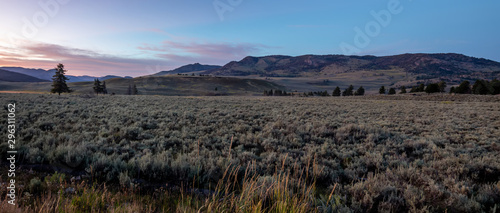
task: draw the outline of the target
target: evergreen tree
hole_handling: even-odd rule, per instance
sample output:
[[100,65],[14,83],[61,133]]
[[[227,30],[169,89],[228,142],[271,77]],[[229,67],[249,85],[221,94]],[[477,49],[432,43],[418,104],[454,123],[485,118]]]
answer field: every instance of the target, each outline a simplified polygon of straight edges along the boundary
[[354,94],[356,96],[363,96],[365,94],[365,90],[361,85]]
[[379,90],[379,94],[385,94],[386,92],[386,90],[384,86],[381,86]]
[[417,92],[425,92],[425,86],[423,83],[419,85],[417,89]]
[[401,88],[400,94],[404,94],[407,93],[406,88],[407,87],[403,86]]
[[393,95],[397,93],[396,92],[395,88],[390,88],[388,93],[389,95]]
[[455,93],[462,94],[469,94],[471,92],[470,83],[470,82],[466,80],[467,81],[463,81],[456,89],[455,87]]
[[476,81],[472,87],[472,92],[473,94],[477,94],[482,95],[490,94],[493,93],[489,91],[494,90],[489,88],[489,82],[488,82],[484,80],[476,80]]
[[492,94],[495,95],[500,94],[500,81],[496,79],[495,79],[491,81]]
[[73,91],[67,86],[66,81],[69,80],[65,75],[64,75],[67,70],[64,70],[64,65],[60,63],[59,63],[56,68],[56,70],[55,74],[52,78],[52,82],[53,80],[52,86],[51,93],[58,93],[59,95],[62,93],[69,93]]
[[138,94],[138,90],[136,86],[136,84],[133,85],[132,93],[133,95],[137,95]]
[[413,86],[410,91],[410,93],[414,93],[417,92],[418,88],[414,86]]
[[438,83],[432,83],[428,85],[427,86],[425,90],[426,93],[435,93],[440,92],[440,87]]
[[103,81],[102,88],[102,93],[104,94],[108,94],[108,92],[106,87],[106,83],[107,82]]
[[127,92],[127,95],[132,95],[132,86],[129,84]]
[[98,95],[98,94],[103,92],[103,88],[100,81],[98,81],[100,80],[96,78],[94,81],[94,85],[93,89],[96,94]]
[[354,89],[353,85],[350,85],[348,88],[348,95],[353,96],[354,94]]
[[343,96],[351,96],[353,95],[353,91],[354,89],[353,85],[351,85],[343,92]]
[[337,86],[334,90],[332,94],[332,96],[341,96],[341,91],[339,87]]

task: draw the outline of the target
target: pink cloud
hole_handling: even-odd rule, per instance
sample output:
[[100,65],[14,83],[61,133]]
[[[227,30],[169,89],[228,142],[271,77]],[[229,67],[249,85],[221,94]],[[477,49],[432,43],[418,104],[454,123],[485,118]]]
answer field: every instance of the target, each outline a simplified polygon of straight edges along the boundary
[[166,61],[161,59],[140,59],[114,56],[98,53],[94,51],[68,47],[54,44],[34,43],[30,43],[20,47],[25,54],[6,52],[0,52],[0,66],[19,66],[29,68],[35,68],[52,69],[59,63],[63,63],[68,69],[70,75],[91,75],[95,76],[112,75],[119,75],[124,76],[126,75],[135,76],[147,75],[164,70],[155,70],[150,67],[161,67],[165,70],[175,68],[181,64],[170,64]]
[[196,62],[218,64],[224,64],[233,60],[239,60],[249,55],[258,54],[264,48],[269,48],[269,47],[261,44],[241,43],[230,43],[226,42],[220,43],[209,43],[187,42],[165,41],[156,46],[152,45],[144,44],[138,48],[138,49],[150,52],[154,52],[155,56],[170,61],[180,61],[185,62],[190,61],[190,63]]
[[262,48],[270,48],[262,44],[240,43],[233,43],[223,42],[219,43],[197,42],[193,42],[192,39],[174,39],[177,41],[165,41],[157,45],[144,44],[137,48],[150,58],[134,58],[109,55],[90,50],[75,48],[54,44],[25,42],[12,49],[0,47],[0,66],[18,66],[28,68],[33,68],[52,69],[59,63],[63,63],[68,70],[70,75],[83,75],[102,76],[106,75],[135,76],[149,75],[158,72],[172,69],[186,64],[197,63],[219,65],[223,65],[233,60],[239,60],[249,55],[254,55],[259,53]]

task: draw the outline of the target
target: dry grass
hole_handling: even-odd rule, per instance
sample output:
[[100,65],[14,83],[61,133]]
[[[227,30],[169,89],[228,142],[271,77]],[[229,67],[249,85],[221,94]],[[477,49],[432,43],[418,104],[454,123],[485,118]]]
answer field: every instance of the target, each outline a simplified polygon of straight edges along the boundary
[[[341,211],[484,212],[491,212],[498,208],[500,201],[500,160],[497,155],[500,150],[500,98],[496,96],[442,95],[302,98],[294,97],[204,97],[122,96],[93,97],[37,95],[33,94],[0,94],[3,103],[17,102],[19,128],[18,135],[22,161],[26,169],[34,169],[34,174],[25,174],[23,191],[32,194],[28,201],[38,200],[30,207],[28,202],[20,203],[22,210],[59,209],[73,211],[90,206],[90,211],[98,211],[104,205],[107,211],[170,211],[265,211],[272,212],[295,211]],[[53,176],[52,168],[66,173],[65,181],[68,185],[49,186],[44,178]],[[28,182],[37,176],[42,181],[40,193],[30,191]],[[73,187],[77,193],[61,201],[56,192]],[[0,161],[4,161],[6,146],[0,143]],[[0,125],[0,137],[5,138],[5,120]],[[70,182],[73,177],[81,177],[88,184],[80,185],[81,181]],[[7,181],[6,172],[1,172],[1,182]],[[6,193],[3,186],[0,196],[4,197]],[[39,165],[51,165],[47,169]]]

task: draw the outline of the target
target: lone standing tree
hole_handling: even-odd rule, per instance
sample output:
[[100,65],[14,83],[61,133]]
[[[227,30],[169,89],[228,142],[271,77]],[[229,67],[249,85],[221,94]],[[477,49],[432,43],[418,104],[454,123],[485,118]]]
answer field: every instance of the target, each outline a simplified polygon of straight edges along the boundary
[[54,93],[58,93],[59,95],[62,93],[69,93],[73,91],[68,87],[65,81],[69,79],[65,76],[64,75],[67,70],[64,70],[64,65],[60,63],[59,63],[56,68],[56,70],[55,74],[52,79],[53,81],[51,92]]

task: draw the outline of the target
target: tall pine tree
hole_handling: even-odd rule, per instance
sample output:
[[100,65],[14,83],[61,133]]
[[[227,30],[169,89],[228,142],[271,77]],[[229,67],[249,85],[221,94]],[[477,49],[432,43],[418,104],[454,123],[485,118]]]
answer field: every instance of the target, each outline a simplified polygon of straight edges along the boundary
[[332,96],[341,96],[341,91],[339,87],[337,86],[334,90],[332,94]]
[[103,92],[103,88],[100,81],[98,80],[100,79],[95,79],[94,81],[94,85],[93,89],[96,94],[98,95],[98,94]]
[[106,87],[106,83],[107,82],[103,81],[102,88],[102,93],[104,94],[108,94],[108,92]]
[[381,86],[379,90],[379,94],[385,94],[386,92],[386,90],[384,86]]
[[133,85],[132,93],[133,95],[137,95],[138,94],[138,90],[136,86],[136,84]]
[[354,94],[356,96],[363,96],[365,94],[365,90],[361,85]]
[[353,89],[354,89],[353,85],[351,85],[345,90],[344,91],[342,95],[345,96],[352,96],[353,94]]
[[69,80],[65,75],[64,75],[67,70],[64,70],[64,65],[60,63],[59,63],[56,68],[56,70],[55,74],[52,78],[53,84],[52,82],[52,87],[51,92],[54,93],[58,93],[59,95],[62,93],[69,93],[73,91],[67,86],[66,81]]

